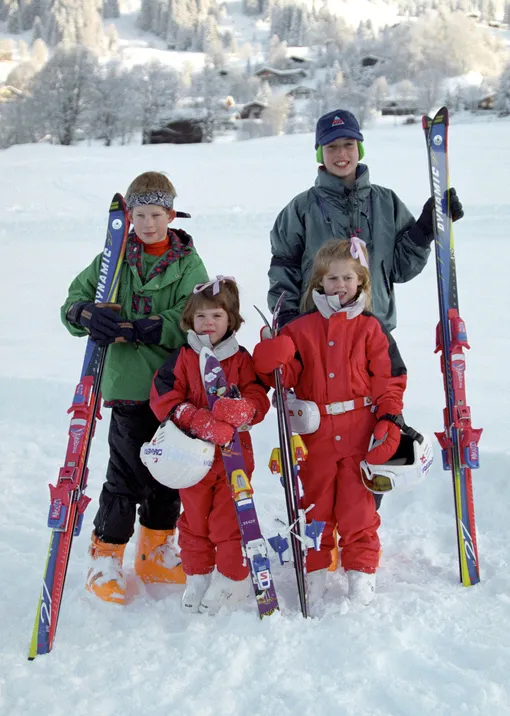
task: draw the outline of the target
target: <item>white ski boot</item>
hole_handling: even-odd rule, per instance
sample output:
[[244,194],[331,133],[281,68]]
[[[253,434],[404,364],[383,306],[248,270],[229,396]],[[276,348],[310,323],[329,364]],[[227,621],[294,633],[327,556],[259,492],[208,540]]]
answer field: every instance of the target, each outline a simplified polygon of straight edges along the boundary
[[231,580],[217,571],[210,585],[202,599],[199,609],[200,613],[206,613],[210,615],[215,615],[225,603],[232,605],[244,600],[250,595],[251,583],[250,577],[240,581]]
[[319,616],[323,602],[326,589],[326,585],[328,569],[324,568],[307,573],[307,587],[310,616],[315,617]]
[[189,575],[186,576],[186,588],[182,597],[181,603],[182,611],[190,613],[198,613],[201,602],[211,583],[212,573],[207,574]]
[[367,605],[374,599],[375,595],[376,574],[363,572],[355,570],[347,570],[348,584],[348,597],[351,602],[362,605]]

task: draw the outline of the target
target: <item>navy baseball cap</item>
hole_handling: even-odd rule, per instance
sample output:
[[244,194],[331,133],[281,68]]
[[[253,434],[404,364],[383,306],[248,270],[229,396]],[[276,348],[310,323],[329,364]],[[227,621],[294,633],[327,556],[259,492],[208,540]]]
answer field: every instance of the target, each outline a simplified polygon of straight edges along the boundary
[[316,150],[320,146],[324,146],[339,138],[353,138],[363,143],[364,138],[360,130],[359,124],[355,116],[347,110],[337,109],[320,117],[316,126],[316,135],[315,146]]

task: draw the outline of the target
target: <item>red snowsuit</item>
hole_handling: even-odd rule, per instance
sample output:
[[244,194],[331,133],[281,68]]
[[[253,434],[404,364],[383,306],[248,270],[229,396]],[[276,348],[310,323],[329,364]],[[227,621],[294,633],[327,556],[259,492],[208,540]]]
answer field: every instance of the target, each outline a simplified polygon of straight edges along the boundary
[[[377,419],[372,408],[362,407],[337,415],[326,414],[323,406],[336,402],[371,397],[379,415],[402,413],[402,398],[406,383],[406,369],[393,339],[376,317],[364,310],[364,295],[353,304],[336,312],[326,306],[323,315],[318,311],[301,316],[285,326],[280,333],[290,335],[296,347],[296,355],[284,368],[284,383],[287,388],[295,388],[297,398],[316,402],[321,410],[320,428],[314,433],[302,436],[308,450],[308,459],[302,464],[300,475],[303,482],[305,507],[316,505],[307,514],[307,520],[317,519],[326,522],[319,551],[308,550],[307,565],[309,572],[330,566],[335,524],[340,536],[341,558],[343,569],[375,572],[379,562],[380,544],[377,532],[380,522],[373,495],[362,485],[359,464],[366,456],[371,435]],[[260,374],[265,382],[271,383],[271,376]],[[256,354],[253,363],[257,371]]]
[[[188,575],[210,573],[215,567],[225,576],[234,580],[241,580],[247,577],[249,571],[242,554],[240,532],[227,478],[223,464],[220,450],[217,446],[213,466],[204,479],[194,486],[179,491],[184,511],[178,520],[179,540],[183,570]],[[209,407],[202,382],[199,365],[199,355],[189,344],[171,353],[164,365],[159,369],[154,378],[150,399],[151,408],[161,422],[182,402],[190,403],[198,408]],[[252,424],[260,423],[270,408],[266,390],[258,381],[248,351],[238,345],[234,337],[230,337],[214,348],[229,384],[235,384],[240,390],[243,398],[251,400],[257,409]],[[241,431],[240,436],[248,477],[250,479],[254,468],[253,451],[249,432]],[[222,360],[222,355],[229,356]]]

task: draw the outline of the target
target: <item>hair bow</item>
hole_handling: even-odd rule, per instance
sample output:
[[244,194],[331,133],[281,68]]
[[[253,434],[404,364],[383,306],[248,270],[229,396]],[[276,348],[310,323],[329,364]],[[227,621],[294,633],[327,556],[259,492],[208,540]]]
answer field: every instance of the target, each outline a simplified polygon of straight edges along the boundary
[[213,286],[213,295],[219,294],[220,290],[220,282],[230,281],[237,282],[233,276],[227,276],[217,275],[216,278],[207,282],[198,284],[193,288],[193,295],[203,291],[209,287]]
[[368,269],[369,267],[363,249],[367,250],[366,249],[366,243],[361,239],[357,237],[353,236],[350,240],[350,252],[352,257],[359,260],[362,266]]

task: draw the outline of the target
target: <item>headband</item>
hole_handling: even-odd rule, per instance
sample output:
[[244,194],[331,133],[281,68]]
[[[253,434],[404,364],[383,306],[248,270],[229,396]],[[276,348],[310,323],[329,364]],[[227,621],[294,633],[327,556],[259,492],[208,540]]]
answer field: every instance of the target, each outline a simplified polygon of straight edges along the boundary
[[237,282],[233,276],[227,276],[217,275],[216,278],[207,282],[198,284],[193,288],[193,294],[197,294],[212,286],[213,288],[213,295],[219,294],[220,290],[220,282],[230,281]]
[[174,197],[168,192],[158,190],[146,191],[148,192],[130,194],[126,199],[126,205],[129,211],[136,206],[145,205],[158,205],[170,210],[173,208],[173,203]]

